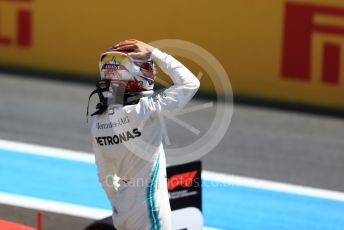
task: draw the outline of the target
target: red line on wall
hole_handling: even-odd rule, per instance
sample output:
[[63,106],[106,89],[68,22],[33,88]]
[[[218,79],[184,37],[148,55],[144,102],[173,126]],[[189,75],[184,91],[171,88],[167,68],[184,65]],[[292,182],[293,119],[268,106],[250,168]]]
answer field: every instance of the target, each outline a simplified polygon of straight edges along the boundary
[[310,75],[310,70],[311,48],[310,43],[312,32],[312,16],[313,12],[311,7],[306,6],[298,4],[288,3],[285,10],[285,17],[283,45],[282,62],[282,68],[281,74],[283,78],[295,79],[305,81],[309,81],[311,76]]
[[10,37],[6,36],[1,34],[1,27],[3,23],[2,21],[3,17],[2,18],[0,13],[0,46],[7,46],[11,45],[12,41]]
[[314,28],[315,30],[323,33],[339,35],[344,35],[344,27],[340,27],[327,25],[326,26],[320,25],[315,25]]
[[323,82],[326,83],[337,85],[339,84],[340,62],[340,45],[338,44],[325,43],[324,46],[323,64],[322,79]]
[[0,46],[9,46],[11,43],[11,39],[6,37],[4,37],[0,35]]
[[31,46],[32,40],[31,42],[32,28],[32,14],[30,10],[19,10],[17,14],[18,19],[17,17],[18,22],[17,23],[18,45],[22,47],[27,47]]

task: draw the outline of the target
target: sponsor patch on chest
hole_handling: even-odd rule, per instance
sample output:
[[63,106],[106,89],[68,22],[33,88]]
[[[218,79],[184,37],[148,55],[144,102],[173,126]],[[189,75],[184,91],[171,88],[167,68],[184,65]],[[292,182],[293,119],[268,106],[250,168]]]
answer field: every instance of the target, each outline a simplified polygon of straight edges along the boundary
[[135,128],[130,131],[128,131],[118,134],[116,134],[112,136],[101,136],[95,137],[97,143],[101,146],[113,145],[129,141],[132,139],[136,138],[141,136],[141,132],[136,128]]

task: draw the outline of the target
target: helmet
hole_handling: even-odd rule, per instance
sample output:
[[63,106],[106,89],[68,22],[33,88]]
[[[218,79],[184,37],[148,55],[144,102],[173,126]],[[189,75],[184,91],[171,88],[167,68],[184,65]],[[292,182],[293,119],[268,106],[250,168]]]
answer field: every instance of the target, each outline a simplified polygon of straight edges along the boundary
[[129,52],[116,51],[112,48],[101,54],[100,58],[99,65],[101,80],[111,80],[111,87],[119,88],[126,93],[134,93],[138,94],[149,95],[153,93],[154,82],[155,78],[155,70],[154,65],[152,60],[133,59],[129,56]]
[[152,60],[134,59],[129,56],[129,52],[116,51],[113,47],[100,55],[99,65],[101,80],[96,83],[96,89],[91,92],[88,101],[86,116],[88,119],[89,103],[92,96],[97,93],[99,97],[99,102],[96,107],[97,111],[90,115],[92,116],[103,113],[107,108],[110,103],[118,103],[128,105],[137,103],[141,97],[152,95],[153,91],[155,76],[155,68]]

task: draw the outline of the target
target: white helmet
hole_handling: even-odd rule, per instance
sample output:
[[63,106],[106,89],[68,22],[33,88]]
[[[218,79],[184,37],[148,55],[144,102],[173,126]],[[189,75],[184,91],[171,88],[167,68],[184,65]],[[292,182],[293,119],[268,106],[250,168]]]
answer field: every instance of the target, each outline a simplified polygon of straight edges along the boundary
[[128,54],[128,52],[116,51],[111,47],[109,50],[101,54],[100,58],[99,65],[101,80],[111,80],[112,87],[119,87],[123,89],[127,93],[137,93],[147,95],[149,95],[153,93],[154,82],[155,78],[155,70],[154,65],[152,60],[132,59]]
[[139,98],[153,94],[153,90],[155,77],[155,68],[152,60],[133,59],[128,54],[128,52],[116,51],[112,47],[110,49],[100,55],[99,65],[101,80],[96,83],[96,89],[92,91],[89,97],[86,115],[88,118],[89,103],[92,96],[97,93],[99,97],[99,102],[96,107],[97,111],[90,115],[92,116],[103,113],[111,102],[129,104],[134,104],[138,102]]

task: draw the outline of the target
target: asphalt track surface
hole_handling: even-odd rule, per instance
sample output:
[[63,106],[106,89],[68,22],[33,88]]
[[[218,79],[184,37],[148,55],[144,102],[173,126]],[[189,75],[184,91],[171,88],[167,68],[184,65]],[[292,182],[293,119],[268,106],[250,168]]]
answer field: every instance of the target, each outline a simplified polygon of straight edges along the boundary
[[[344,171],[344,119],[266,108],[260,108],[253,106],[234,104],[234,113],[230,127],[221,141],[211,152],[202,158],[204,169],[231,174],[333,190],[344,191],[343,175]],[[68,83],[38,78],[0,74],[0,139],[11,140],[90,152],[92,151],[89,133],[89,128],[85,121],[85,113],[88,96],[94,86],[76,83]],[[34,211],[15,207],[0,205],[0,219],[6,219],[34,225]],[[47,214],[46,224],[54,226],[54,223],[65,223],[67,227],[59,229],[77,229],[87,225],[91,220],[52,214]],[[199,113],[187,114],[182,118],[193,123],[201,130],[206,129],[206,125],[214,114],[210,108]],[[178,134],[186,143],[194,137],[188,132],[173,126],[171,136]],[[191,105],[206,103],[208,100],[194,100]],[[222,103],[220,106],[229,106]]]

